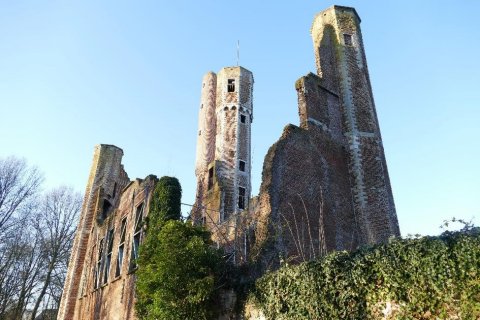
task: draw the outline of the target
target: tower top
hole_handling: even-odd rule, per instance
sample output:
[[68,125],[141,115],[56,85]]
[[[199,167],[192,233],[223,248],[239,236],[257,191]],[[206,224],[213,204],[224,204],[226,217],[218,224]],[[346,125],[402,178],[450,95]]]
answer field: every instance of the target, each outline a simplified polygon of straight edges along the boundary
[[332,5],[332,6],[324,10],[323,10],[316,15],[315,16],[313,21],[312,30],[314,25],[318,19],[324,16],[332,11],[349,12],[353,13],[356,18],[357,18],[359,24],[360,22],[361,24],[361,19],[357,12],[355,8],[351,7],[335,5]]
[[220,72],[224,70],[227,71],[235,71],[233,70],[237,69],[242,72],[246,72],[252,74],[254,74],[251,71],[241,66],[226,66],[228,67],[223,67],[220,71]]

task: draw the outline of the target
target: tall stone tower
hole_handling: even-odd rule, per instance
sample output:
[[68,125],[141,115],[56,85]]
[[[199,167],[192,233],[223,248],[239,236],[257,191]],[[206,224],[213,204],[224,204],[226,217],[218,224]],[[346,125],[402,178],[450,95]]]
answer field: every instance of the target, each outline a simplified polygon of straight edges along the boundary
[[361,241],[365,243],[373,243],[385,241],[390,235],[400,235],[380,131],[369,76],[360,26],[361,20],[354,8],[339,6],[333,6],[321,12],[315,17],[311,30],[313,40],[317,73],[321,79],[323,90],[339,98],[342,115],[342,132],[347,144],[350,177],[354,203],[354,210],[361,236]]
[[235,236],[235,214],[248,208],[251,191],[250,173],[251,169],[251,123],[253,119],[253,105],[252,101],[253,79],[253,74],[244,67],[224,67],[217,75],[210,72],[203,77],[202,92],[199,116],[199,125],[196,164],[197,189],[195,206],[192,212],[192,217],[196,223],[202,223],[214,232],[214,240],[220,243],[230,242]]

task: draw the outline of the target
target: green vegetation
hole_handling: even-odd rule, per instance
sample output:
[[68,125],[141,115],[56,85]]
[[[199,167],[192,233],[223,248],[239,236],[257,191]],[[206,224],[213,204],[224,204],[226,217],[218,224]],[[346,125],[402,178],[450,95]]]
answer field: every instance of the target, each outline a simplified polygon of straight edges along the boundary
[[[150,205],[149,213],[146,220],[149,231],[158,232],[166,221],[170,220],[180,220],[181,216],[181,200],[182,190],[178,178],[163,176],[158,182],[153,193]],[[153,223],[149,223],[150,219]]]
[[[251,288],[248,300],[262,310],[267,319],[473,319],[480,318],[480,230],[469,225],[460,232],[446,232],[437,237],[428,237],[404,239],[393,239],[387,244],[366,247],[353,253],[335,252],[322,259],[293,266],[284,265],[279,271],[266,274],[251,287],[242,280],[248,280],[248,273],[238,277],[239,269],[235,269],[237,296],[242,300],[242,291]],[[141,245],[137,276],[137,316],[141,319],[212,319],[216,317],[219,288],[225,285],[226,266],[217,250],[212,247],[211,236],[208,231],[180,220],[181,187],[177,179],[164,176],[157,184],[150,204],[145,241]]]
[[409,239],[394,239],[390,243],[366,248],[353,253],[341,252],[332,253],[323,259],[294,266],[285,266],[276,272],[267,274],[256,282],[255,288],[250,296],[251,302],[261,309],[268,319],[446,319],[451,317],[461,319],[478,319],[480,315],[480,233],[478,229],[470,229],[459,232],[447,232],[438,237],[428,237]]
[[217,292],[219,271],[222,265],[219,253],[211,246],[210,233],[202,228],[192,226],[189,222],[180,221],[181,188],[177,178],[163,177],[157,184],[150,207],[147,223],[146,237],[140,249],[138,276],[136,285],[137,301],[136,306],[137,316],[141,319],[166,319],[170,320],[201,319],[211,319],[214,315],[213,299]]

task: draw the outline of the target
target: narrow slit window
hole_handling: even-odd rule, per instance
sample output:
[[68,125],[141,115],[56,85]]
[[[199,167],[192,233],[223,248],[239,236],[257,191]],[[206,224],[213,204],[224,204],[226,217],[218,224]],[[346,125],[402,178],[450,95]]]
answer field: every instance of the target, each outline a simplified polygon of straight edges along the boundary
[[246,116],[242,114],[241,113],[240,118],[241,123],[246,123]]
[[120,239],[118,249],[115,277],[116,277],[120,276],[123,263],[125,245],[126,225],[127,220],[126,216],[123,220],[122,218],[120,233]]
[[213,167],[209,169],[208,176],[208,183],[207,187],[209,191],[210,190],[213,188]]
[[103,284],[107,284],[109,275],[110,270],[112,255],[113,247],[114,233],[114,229],[110,229],[108,233],[107,242],[107,254],[105,262],[104,272],[103,279]]
[[97,266],[95,258],[97,253],[97,244],[94,244],[91,254],[90,259],[90,274],[87,276],[93,275],[94,279],[93,280],[93,290],[97,289],[96,288],[96,274]]
[[142,225],[143,217],[144,203],[141,203],[136,209],[135,220],[134,233],[133,237],[131,254],[130,263],[130,270],[133,270],[137,268],[136,260],[138,259],[139,245],[140,247],[141,237]]
[[344,34],[344,42],[346,46],[353,46],[353,42],[352,35],[350,34]]
[[102,238],[99,243],[98,248],[97,264],[96,267],[94,277],[94,288],[96,289],[100,287],[101,274],[102,264],[104,239]]
[[241,187],[239,187],[238,192],[238,208],[241,209],[245,209],[245,188]]
[[245,172],[245,165],[246,165],[245,161],[241,160],[239,160],[239,170],[243,172]]
[[229,92],[235,92],[235,79],[228,79],[227,90]]

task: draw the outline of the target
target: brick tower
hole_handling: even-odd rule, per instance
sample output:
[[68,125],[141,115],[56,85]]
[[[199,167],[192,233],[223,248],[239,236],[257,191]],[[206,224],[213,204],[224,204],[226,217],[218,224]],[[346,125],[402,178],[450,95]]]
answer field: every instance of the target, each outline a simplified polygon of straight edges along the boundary
[[[251,169],[251,124],[253,117],[252,93],[253,87],[253,74],[244,67],[225,67],[216,75],[212,72],[207,73],[203,79],[201,100],[199,116],[199,127],[197,147],[196,166],[197,188],[195,208],[192,212],[192,217],[196,223],[202,223],[214,232],[214,240],[220,243],[230,242],[236,235],[234,216],[248,207],[251,191],[250,173]],[[220,227],[223,232],[217,232]]]
[[328,92],[332,96],[338,96],[341,108],[342,130],[343,136],[346,140],[354,210],[361,237],[361,243],[373,243],[385,241],[389,236],[400,234],[378,121],[369,76],[360,26],[361,21],[354,8],[339,6],[333,6],[321,12],[315,17],[311,30],[313,40],[317,73],[322,81],[322,90]]

